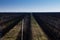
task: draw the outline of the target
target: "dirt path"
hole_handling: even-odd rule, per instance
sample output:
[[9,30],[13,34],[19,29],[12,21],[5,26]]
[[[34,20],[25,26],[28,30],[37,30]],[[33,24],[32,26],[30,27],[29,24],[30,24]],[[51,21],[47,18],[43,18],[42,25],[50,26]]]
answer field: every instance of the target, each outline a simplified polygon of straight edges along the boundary
[[34,19],[33,17],[31,22],[32,30],[32,40],[48,40],[47,36],[46,35],[43,31],[38,24]]
[[2,40],[16,40],[17,36],[21,29],[21,22],[19,22],[18,25],[17,25],[6,34],[5,36],[0,39]]

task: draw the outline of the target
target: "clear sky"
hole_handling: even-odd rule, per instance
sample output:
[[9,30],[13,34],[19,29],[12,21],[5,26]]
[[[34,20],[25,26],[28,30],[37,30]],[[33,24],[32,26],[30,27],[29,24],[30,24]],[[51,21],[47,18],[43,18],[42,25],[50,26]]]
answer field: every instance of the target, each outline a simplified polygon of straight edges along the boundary
[[60,0],[0,0],[0,12],[60,12]]

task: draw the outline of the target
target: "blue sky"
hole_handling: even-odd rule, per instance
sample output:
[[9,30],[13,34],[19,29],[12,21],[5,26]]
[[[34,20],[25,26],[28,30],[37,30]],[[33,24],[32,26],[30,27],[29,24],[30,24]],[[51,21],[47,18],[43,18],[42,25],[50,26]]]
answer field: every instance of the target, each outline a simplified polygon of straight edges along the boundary
[[60,12],[60,0],[0,0],[0,12]]

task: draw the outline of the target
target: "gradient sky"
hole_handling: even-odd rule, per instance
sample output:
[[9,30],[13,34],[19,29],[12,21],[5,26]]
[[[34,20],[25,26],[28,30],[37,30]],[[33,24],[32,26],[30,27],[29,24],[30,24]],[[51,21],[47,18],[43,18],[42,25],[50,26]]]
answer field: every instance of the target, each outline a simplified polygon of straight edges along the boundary
[[0,12],[60,12],[60,0],[0,0]]

